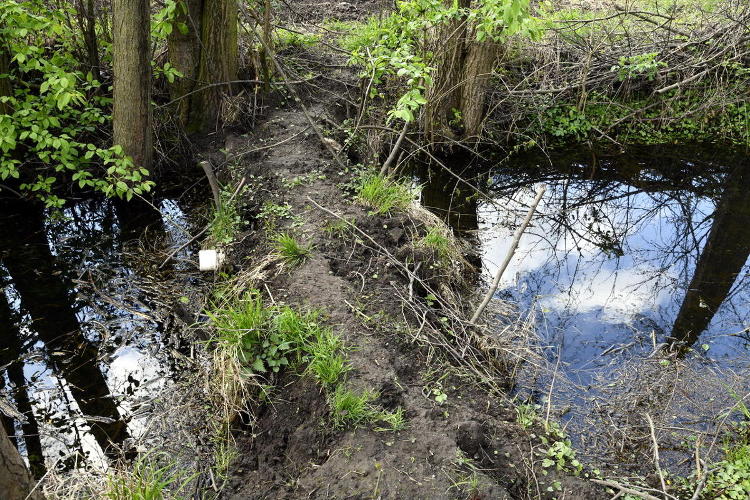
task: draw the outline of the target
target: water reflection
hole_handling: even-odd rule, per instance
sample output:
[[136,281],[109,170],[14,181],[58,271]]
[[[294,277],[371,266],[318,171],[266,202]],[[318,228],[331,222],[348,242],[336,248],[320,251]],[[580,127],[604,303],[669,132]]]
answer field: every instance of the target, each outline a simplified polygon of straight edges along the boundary
[[157,269],[165,254],[185,242],[194,229],[178,204],[167,199],[154,202],[159,211],[148,203],[129,205],[88,198],[69,205],[61,214],[51,214],[32,204],[3,199],[0,226],[0,286],[0,354],[0,367],[5,375],[0,384],[0,395],[13,403],[19,414],[2,422],[16,437],[17,448],[28,458],[36,475],[43,473],[46,460],[64,468],[82,464],[81,456],[88,458],[89,463],[102,464],[105,455],[115,456],[119,450],[132,451],[143,433],[148,404],[169,382],[189,344],[180,331],[195,320],[185,304],[199,294],[203,285],[193,263],[186,259],[193,248],[184,249],[170,265]]
[[[562,411],[575,440],[589,453],[600,456],[610,436],[597,435],[618,425],[640,434],[645,410],[658,414],[673,425],[710,430],[719,411],[733,405],[732,391],[750,390],[743,374],[750,364],[750,306],[748,270],[750,208],[749,183],[743,158],[718,157],[716,150],[658,149],[638,150],[605,159],[576,151],[551,158],[524,156],[491,171],[491,186],[477,203],[479,234],[486,276],[491,276],[507,252],[514,229],[523,217],[538,182],[547,184],[547,193],[502,282],[498,296],[514,301],[535,316],[540,337],[539,348],[549,361],[548,370],[530,368],[517,379],[517,394],[522,397],[530,395],[543,404],[550,394]],[[663,347],[672,344],[671,336],[694,348],[677,374],[658,362]],[[617,435],[619,451],[627,450],[627,431]],[[440,194],[440,186],[430,186],[427,192]]]
[[[713,219],[713,223],[679,312],[672,328],[672,338],[684,346],[692,346],[707,327],[714,316],[728,297],[737,277],[740,276],[750,254],[750,172],[746,165],[740,165],[728,176]],[[742,276],[737,287],[742,287]],[[747,329],[743,328],[737,334],[743,333]]]

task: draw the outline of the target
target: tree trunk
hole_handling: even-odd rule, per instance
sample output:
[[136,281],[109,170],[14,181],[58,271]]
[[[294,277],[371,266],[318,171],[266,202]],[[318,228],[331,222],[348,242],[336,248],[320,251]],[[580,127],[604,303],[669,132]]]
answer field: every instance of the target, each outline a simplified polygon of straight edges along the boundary
[[[0,39],[0,75],[7,75],[9,71],[9,66],[10,58],[2,39]],[[0,96],[8,96],[12,95],[12,88],[10,79],[6,76],[0,76]],[[12,114],[12,109],[9,103],[5,102],[0,102],[0,115],[5,114]]]
[[25,465],[23,460],[17,449],[12,444],[3,426],[0,425],[0,491],[4,500],[23,500],[27,498],[34,500],[43,500],[44,497],[41,492],[37,490],[30,494],[35,485],[35,482]]
[[177,29],[173,29],[168,38],[168,52],[170,64],[182,74],[183,78],[176,78],[170,86],[171,100],[177,100],[177,112],[182,126],[187,126],[189,118],[190,100],[184,97],[195,88],[196,77],[200,58],[200,40],[203,0],[184,0],[185,11],[179,10],[175,20],[175,24],[184,24],[188,30],[184,33]]
[[122,147],[126,155],[131,157],[136,166],[150,169],[153,159],[151,119],[151,72],[149,42],[150,19],[149,0],[113,0],[113,64],[114,78],[113,101],[113,120],[114,142]]
[[87,54],[87,64],[94,78],[100,80],[100,67],[98,42],[95,29],[96,21],[96,13],[94,0],[87,0],[84,6],[84,0],[78,0],[78,19],[83,36]]
[[[428,104],[425,109],[423,127],[426,134],[433,139],[444,137],[456,139],[475,137],[480,134],[485,111],[486,95],[489,86],[490,76],[499,52],[499,45],[493,42],[478,42],[474,31],[467,23],[466,18],[460,18],[453,21],[437,33],[435,39],[441,43],[439,49],[434,50],[438,58],[432,87],[427,92]],[[471,0],[459,0],[460,8],[470,8]]]
[[[440,50],[433,50],[436,56],[435,69],[432,86],[427,89],[426,96],[428,103],[425,107],[423,117],[423,129],[429,138],[440,136],[453,137],[457,134],[452,131],[451,122],[454,118],[454,113],[459,110],[461,95],[460,84],[465,55],[465,43],[467,28],[467,24],[464,16],[453,20],[434,34],[434,40],[440,43]],[[470,0],[459,0],[459,8],[466,8],[470,7]]]
[[232,81],[237,80],[238,64],[238,8],[236,0],[204,0],[201,25],[201,49],[196,81],[196,89],[203,89],[191,96],[190,113],[188,132],[207,133],[216,129],[220,122],[222,94],[232,94]]
[[461,79],[461,93],[460,108],[462,119],[464,138],[476,137],[480,135],[485,114],[485,104],[490,82],[490,78],[499,50],[498,44],[491,42],[478,42],[473,37],[467,41],[466,54]]

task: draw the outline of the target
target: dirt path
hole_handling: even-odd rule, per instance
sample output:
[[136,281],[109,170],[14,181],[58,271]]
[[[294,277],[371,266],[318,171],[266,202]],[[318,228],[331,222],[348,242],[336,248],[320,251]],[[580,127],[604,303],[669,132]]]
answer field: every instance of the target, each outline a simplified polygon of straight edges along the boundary
[[[410,317],[399,296],[409,296],[410,282],[366,239],[351,233],[341,238],[326,232],[325,227],[337,219],[314,205],[319,205],[351,221],[393,255],[403,254],[422,228],[405,215],[375,216],[353,201],[342,185],[352,181],[352,172],[343,171],[330,159],[299,110],[275,108],[251,135],[230,137],[226,147],[229,158],[262,145],[281,144],[241,158],[241,168],[261,186],[252,192],[255,207],[265,202],[291,206],[289,216],[277,219],[275,231],[288,230],[314,248],[309,259],[297,269],[285,269],[258,285],[267,299],[305,309],[324,310],[326,322],[345,340],[353,370],[347,375],[347,386],[359,391],[370,390],[380,394],[375,402],[388,410],[403,409],[407,427],[399,432],[379,431],[369,426],[339,431],[331,428],[325,396],[313,380],[288,372],[277,381],[278,390],[270,402],[256,407],[256,422],[236,434],[240,457],[236,463],[226,498],[538,498],[543,497],[596,498],[590,482],[542,471],[532,450],[539,451],[539,440],[516,424],[516,410],[477,389],[473,381],[459,377],[439,356],[411,343],[419,324]],[[248,269],[272,252],[262,230],[256,228],[243,243],[245,251],[235,256]],[[314,105],[310,110],[322,128],[336,114],[333,101],[325,107]],[[445,395],[445,401],[437,401],[433,388]],[[556,484],[562,491],[546,492]]]

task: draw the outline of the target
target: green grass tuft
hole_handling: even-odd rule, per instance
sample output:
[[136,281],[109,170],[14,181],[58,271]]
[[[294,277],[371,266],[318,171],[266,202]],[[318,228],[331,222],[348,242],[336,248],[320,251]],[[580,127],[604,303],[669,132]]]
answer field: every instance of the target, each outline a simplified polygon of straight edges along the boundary
[[371,213],[380,215],[389,213],[393,211],[404,211],[409,207],[414,198],[414,192],[409,186],[402,184],[391,179],[377,174],[367,174],[360,178],[358,185],[356,186],[357,196],[359,200],[373,209]]
[[161,500],[166,498],[177,499],[190,498],[189,492],[181,493],[184,488],[196,477],[188,475],[176,467],[175,463],[160,455],[146,454],[136,460],[132,467],[128,470],[111,473],[107,476],[106,492],[104,496],[110,500]]
[[280,233],[273,237],[272,242],[273,240],[274,247],[280,257],[288,264],[292,266],[298,266],[308,258],[311,251],[311,247],[301,245],[294,237],[287,233]]

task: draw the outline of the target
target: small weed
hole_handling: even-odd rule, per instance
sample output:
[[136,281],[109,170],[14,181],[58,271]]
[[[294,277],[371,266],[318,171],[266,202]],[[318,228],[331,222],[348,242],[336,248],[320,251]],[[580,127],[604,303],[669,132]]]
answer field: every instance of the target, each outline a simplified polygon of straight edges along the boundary
[[373,209],[370,213],[380,215],[390,213],[394,211],[403,211],[407,209],[412,202],[414,196],[414,192],[409,186],[397,182],[386,177],[375,174],[366,174],[360,178],[356,188],[357,196],[360,201]]
[[356,427],[362,423],[372,420],[373,414],[371,404],[377,397],[376,393],[369,391],[365,391],[358,394],[349,389],[345,388],[342,384],[337,387],[330,396],[330,404],[332,411],[332,419],[334,427],[339,428],[344,428],[350,426]]
[[538,413],[539,405],[531,403],[526,403],[520,404],[516,407],[517,421],[525,430],[532,426],[538,417]]
[[318,171],[314,171],[300,176],[296,176],[292,178],[286,178],[282,179],[282,184],[286,189],[290,189],[300,185],[312,183],[315,180],[322,180],[326,179],[326,175]]
[[450,258],[451,250],[451,241],[438,227],[430,227],[426,235],[419,240],[418,245],[430,249],[436,253],[441,260],[445,260]]
[[279,256],[288,264],[292,266],[297,266],[304,262],[308,257],[311,251],[311,247],[301,245],[294,237],[287,233],[280,233],[273,237],[273,244]]
[[342,239],[348,235],[351,230],[351,225],[355,225],[354,224],[357,219],[351,218],[344,220],[342,219],[338,219],[327,224],[323,227],[323,231],[330,237]]
[[320,40],[320,36],[315,34],[310,34],[293,31],[282,28],[279,28],[274,31],[275,45],[278,50],[283,50],[288,48],[307,47],[314,46]]
[[257,218],[264,221],[264,227],[268,230],[272,230],[276,228],[281,220],[290,220],[292,228],[300,226],[304,224],[304,220],[300,216],[293,214],[291,205],[287,203],[281,204],[270,202],[265,202],[260,212],[258,213]]
[[406,422],[403,410],[400,406],[392,412],[382,411],[377,415],[377,420],[385,424],[385,427],[376,427],[373,429],[377,432],[390,431],[394,431],[394,432],[403,430],[406,426]]
[[[184,496],[179,493],[194,479],[195,475],[189,476],[178,468],[174,462],[167,460],[166,456],[147,454],[138,459],[133,465],[132,469],[108,475],[105,497],[111,500],[161,500],[165,498],[182,499],[190,496],[187,491]],[[165,465],[158,464],[165,461]]]
[[217,245],[227,245],[233,241],[242,223],[237,204],[234,200],[230,201],[231,194],[222,190],[221,197],[222,201],[221,206],[216,209],[213,215],[213,219],[209,225],[209,238],[211,242]]

